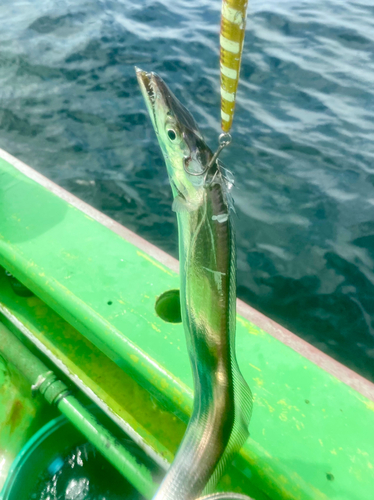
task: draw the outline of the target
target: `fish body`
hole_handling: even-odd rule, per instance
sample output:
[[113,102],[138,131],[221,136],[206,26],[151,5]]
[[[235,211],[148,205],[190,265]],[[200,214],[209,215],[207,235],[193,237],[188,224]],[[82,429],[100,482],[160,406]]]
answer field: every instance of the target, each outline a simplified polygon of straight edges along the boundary
[[236,95],[239,79],[241,61],[244,41],[246,21],[246,15],[248,0],[223,0],[222,5],[220,40],[220,63],[221,85],[221,127],[224,133],[228,133],[231,129],[235,107]]
[[191,500],[198,497],[208,484],[213,485],[218,478],[229,455],[240,448],[248,435],[248,426],[251,410],[251,394],[237,366],[234,347],[236,304],[236,272],[235,239],[231,222],[227,186],[217,162],[207,168],[213,156],[212,152],[205,143],[193,118],[172,93],[160,77],[137,69],[137,75],[165,160],[174,198],[173,207],[178,219],[180,274],[181,285],[180,290],[181,312],[193,374],[194,388],[194,402],[192,415],[184,437],[175,458],[154,499],[159,500]]

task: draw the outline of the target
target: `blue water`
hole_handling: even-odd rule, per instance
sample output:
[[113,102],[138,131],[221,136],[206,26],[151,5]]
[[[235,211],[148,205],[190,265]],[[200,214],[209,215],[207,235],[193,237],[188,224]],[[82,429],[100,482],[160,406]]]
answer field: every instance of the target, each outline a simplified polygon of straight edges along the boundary
[[[250,4],[239,94],[233,130],[234,143],[223,155],[227,167],[235,173],[238,247],[238,296],[340,361],[374,381],[374,2],[346,0],[252,0]],[[219,110],[218,36],[220,13],[220,0],[129,1],[81,0],[2,0],[0,7],[0,147],[12,153],[65,188],[170,253],[177,256],[177,227],[171,208],[171,194],[161,154],[135,78],[134,65],[160,73],[197,120],[209,144],[214,148],[220,131]]]

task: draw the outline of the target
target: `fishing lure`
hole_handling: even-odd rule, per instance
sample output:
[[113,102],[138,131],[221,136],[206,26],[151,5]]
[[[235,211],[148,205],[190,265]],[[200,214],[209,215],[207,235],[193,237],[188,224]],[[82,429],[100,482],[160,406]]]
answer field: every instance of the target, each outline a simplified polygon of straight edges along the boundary
[[[178,100],[158,75],[137,69],[137,76],[165,161],[174,198],[173,209],[177,214],[179,239],[181,313],[194,380],[194,402],[192,415],[184,437],[175,458],[153,500],[194,500],[203,492],[209,492],[219,477],[229,457],[240,448],[248,436],[248,428],[252,404],[251,393],[238,368],[235,352],[236,303],[236,263],[235,240],[230,214],[230,205],[227,185],[218,162],[214,161],[214,155],[205,142],[191,114]],[[239,499],[248,498],[231,494],[213,495],[213,499],[235,498]]]
[[220,65],[221,87],[221,127],[223,132],[227,134],[230,130],[232,125],[236,99],[236,95],[239,79],[242,54],[244,41],[246,21],[246,13],[248,0],[223,0],[222,5],[220,41]]

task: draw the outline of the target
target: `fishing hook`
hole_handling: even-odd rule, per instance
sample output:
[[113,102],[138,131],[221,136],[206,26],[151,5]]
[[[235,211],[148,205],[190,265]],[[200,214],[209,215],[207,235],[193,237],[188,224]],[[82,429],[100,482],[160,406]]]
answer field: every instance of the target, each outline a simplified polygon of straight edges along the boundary
[[230,144],[232,140],[230,133],[222,133],[219,137],[219,145],[216,151],[208,164],[203,171],[198,173],[192,172],[191,173],[183,162],[183,165],[184,169],[187,174],[194,176],[201,176],[206,174],[216,161],[222,150]]

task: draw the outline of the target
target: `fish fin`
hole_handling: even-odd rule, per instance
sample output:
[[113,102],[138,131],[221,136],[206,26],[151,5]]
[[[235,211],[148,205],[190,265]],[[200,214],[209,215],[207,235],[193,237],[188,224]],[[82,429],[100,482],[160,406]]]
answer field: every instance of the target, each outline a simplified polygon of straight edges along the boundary
[[178,195],[174,198],[172,205],[172,210],[177,213],[185,212],[189,212],[193,210],[193,208],[182,196]]

